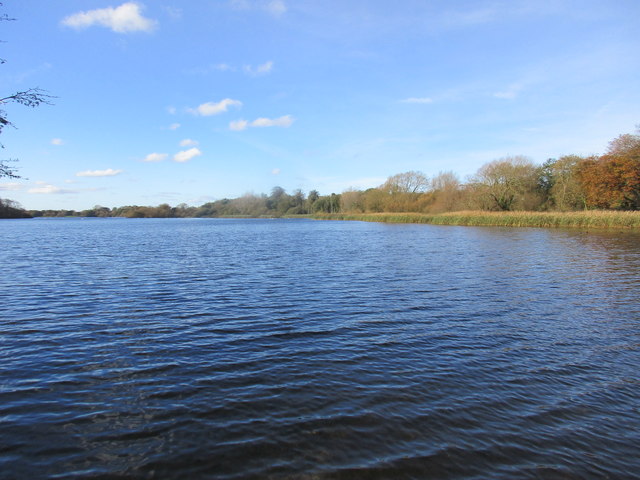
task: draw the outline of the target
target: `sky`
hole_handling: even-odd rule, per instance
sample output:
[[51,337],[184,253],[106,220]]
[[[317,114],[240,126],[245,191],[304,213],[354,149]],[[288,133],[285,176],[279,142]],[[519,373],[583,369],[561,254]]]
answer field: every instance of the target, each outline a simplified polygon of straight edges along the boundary
[[2,105],[14,127],[2,130],[2,159],[16,158],[21,180],[0,178],[0,197],[15,200],[28,209],[87,209],[96,206],[203,204],[209,201],[270,192],[274,186],[326,194],[380,186],[390,175],[413,170],[432,176],[452,170],[463,180],[491,160],[521,154],[539,163],[568,154],[603,154],[609,141],[623,133],[633,133],[640,122],[639,0],[453,0],[137,0],[5,0],[0,10],[16,21],[0,21],[0,80],[1,98],[37,86],[55,97],[51,104],[32,108],[14,104]]

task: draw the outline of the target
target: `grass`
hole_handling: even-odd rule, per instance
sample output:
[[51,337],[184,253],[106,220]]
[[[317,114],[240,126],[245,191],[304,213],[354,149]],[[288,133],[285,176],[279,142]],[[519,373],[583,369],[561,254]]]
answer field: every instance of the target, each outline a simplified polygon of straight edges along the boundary
[[640,229],[640,211],[590,211],[568,212],[496,212],[474,211],[460,211],[438,214],[406,213],[363,213],[317,214],[313,218],[332,220],[350,220],[393,223],[423,223],[439,225],[529,227],[556,228],[604,228]]

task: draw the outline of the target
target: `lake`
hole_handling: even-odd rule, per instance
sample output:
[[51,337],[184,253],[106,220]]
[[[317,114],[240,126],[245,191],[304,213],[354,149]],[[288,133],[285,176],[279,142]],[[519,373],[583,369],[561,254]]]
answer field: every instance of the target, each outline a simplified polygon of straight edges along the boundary
[[640,234],[569,230],[483,228],[302,220],[234,219],[73,219],[3,220],[0,229],[0,479],[76,478],[277,479],[399,479],[638,478],[640,467]]

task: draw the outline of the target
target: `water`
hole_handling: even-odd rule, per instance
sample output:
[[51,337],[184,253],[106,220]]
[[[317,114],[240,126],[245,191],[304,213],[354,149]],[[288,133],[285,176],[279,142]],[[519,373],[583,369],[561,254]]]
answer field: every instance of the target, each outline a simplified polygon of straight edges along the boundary
[[28,478],[397,479],[639,478],[640,466],[640,235],[556,230],[450,227],[294,220],[162,219],[38,219],[0,222],[0,479]]

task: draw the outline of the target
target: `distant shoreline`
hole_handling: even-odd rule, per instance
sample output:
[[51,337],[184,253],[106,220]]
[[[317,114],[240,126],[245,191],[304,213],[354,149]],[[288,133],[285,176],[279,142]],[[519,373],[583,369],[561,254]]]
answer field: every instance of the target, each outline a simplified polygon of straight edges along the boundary
[[603,229],[618,228],[628,230],[640,230],[640,211],[590,211],[568,212],[530,212],[526,211],[506,212],[461,211],[436,214],[410,213],[351,213],[317,214],[312,218],[323,220],[349,220],[390,223],[409,223],[442,225],[475,226],[526,227],[551,228],[580,228],[585,229],[592,228]]

